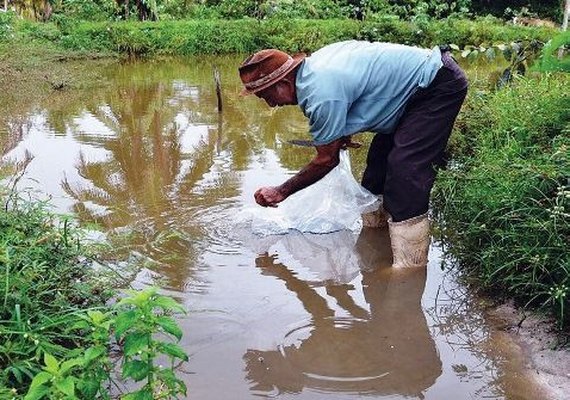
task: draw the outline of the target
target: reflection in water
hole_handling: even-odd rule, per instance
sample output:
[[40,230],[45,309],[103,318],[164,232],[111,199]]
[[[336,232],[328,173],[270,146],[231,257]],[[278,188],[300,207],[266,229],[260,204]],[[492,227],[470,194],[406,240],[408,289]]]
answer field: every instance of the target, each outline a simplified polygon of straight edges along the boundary
[[[264,275],[272,276],[284,282],[288,290],[294,293],[310,316],[310,321],[294,329],[286,335],[284,342],[279,348],[271,350],[248,350],[244,356],[248,379],[251,383],[251,390],[259,394],[280,392],[298,393],[307,388],[327,392],[346,392],[376,394],[397,394],[422,398],[422,392],[431,387],[442,372],[442,366],[420,305],[426,278],[426,269],[396,270],[391,268],[388,231],[373,229],[363,229],[354,247],[350,249],[358,257],[362,273],[363,293],[368,309],[357,304],[351,293],[355,293],[353,285],[328,280],[324,285],[327,294],[348,316],[340,316],[316,290],[316,285],[301,279],[284,264],[276,262],[275,256],[264,255],[257,258],[256,263]],[[324,261],[337,251],[338,247],[313,246],[310,252],[319,253]],[[296,259],[305,259],[306,246],[295,246],[288,250],[303,249]]]

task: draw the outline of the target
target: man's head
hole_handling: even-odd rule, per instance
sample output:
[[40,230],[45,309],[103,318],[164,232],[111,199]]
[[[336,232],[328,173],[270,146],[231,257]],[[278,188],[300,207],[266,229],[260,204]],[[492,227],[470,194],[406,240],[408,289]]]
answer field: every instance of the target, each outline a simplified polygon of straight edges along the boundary
[[268,105],[272,107],[297,103],[295,88],[295,79],[296,69],[306,56],[304,54],[296,55],[292,57],[286,53],[273,49],[266,49],[258,52],[249,57],[243,62],[239,68],[240,77],[245,87],[240,94],[247,95],[253,94],[265,100]]

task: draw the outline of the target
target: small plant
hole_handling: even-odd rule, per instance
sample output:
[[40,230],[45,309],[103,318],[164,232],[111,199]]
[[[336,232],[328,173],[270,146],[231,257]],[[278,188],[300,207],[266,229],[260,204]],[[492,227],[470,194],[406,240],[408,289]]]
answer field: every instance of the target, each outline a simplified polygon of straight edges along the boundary
[[[115,308],[118,313],[115,322],[115,329],[116,337],[123,345],[122,377],[145,383],[143,387],[122,397],[123,400],[156,399],[174,399],[180,394],[186,394],[186,385],[174,374],[175,360],[187,361],[188,357],[182,348],[170,340],[162,340],[157,337],[157,332],[179,341],[182,336],[182,331],[170,315],[174,312],[184,312],[183,307],[171,298],[158,294],[156,288],[151,288],[139,292],[135,291],[127,291],[130,295],[119,302]],[[157,363],[157,358],[164,356],[170,359],[170,366],[166,368]]]
[[44,353],[44,360],[45,366],[42,371],[36,374],[24,399],[25,400],[37,400],[45,398],[51,399],[54,398],[78,399],[75,394],[75,387],[76,379],[73,375],[73,369],[77,367],[82,361],[78,358],[71,359],[63,362],[58,361],[55,357],[48,353]]

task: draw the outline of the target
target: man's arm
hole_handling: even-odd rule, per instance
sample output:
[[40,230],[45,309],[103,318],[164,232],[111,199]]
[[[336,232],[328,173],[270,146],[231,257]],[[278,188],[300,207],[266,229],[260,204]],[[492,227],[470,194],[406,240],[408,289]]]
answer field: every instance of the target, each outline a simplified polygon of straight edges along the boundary
[[278,203],[284,200],[292,194],[313,184],[322,178],[338,165],[340,150],[349,147],[360,148],[360,144],[352,142],[350,136],[347,136],[336,140],[326,145],[316,146],[317,154],[309,164],[308,164],[296,174],[281,185],[276,187],[265,187],[258,189],[254,195],[256,202],[260,205],[266,207],[276,207]]

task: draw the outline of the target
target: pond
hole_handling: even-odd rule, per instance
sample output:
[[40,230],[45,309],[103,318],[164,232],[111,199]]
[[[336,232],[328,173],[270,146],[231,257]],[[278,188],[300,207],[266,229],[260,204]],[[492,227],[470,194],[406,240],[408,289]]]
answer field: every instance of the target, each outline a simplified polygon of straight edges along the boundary
[[[248,399],[262,397],[285,399],[352,399],[368,397],[387,399],[536,399],[542,396],[525,371],[525,359],[520,350],[489,322],[471,294],[454,276],[437,243],[431,245],[427,274],[421,271],[392,271],[388,232],[376,229],[320,235],[293,234],[263,239],[235,233],[234,218],[242,209],[254,206],[253,193],[257,187],[280,183],[310,160],[314,150],[288,144],[289,139],[306,139],[307,122],[296,107],[269,109],[260,99],[239,97],[240,86],[236,72],[241,56],[158,60],[114,65],[101,71],[108,83],[87,91],[55,92],[48,104],[35,105],[30,112],[9,114],[0,129],[5,150],[4,161],[15,162],[33,156],[19,184],[20,189],[30,189],[51,200],[58,212],[74,214],[82,223],[94,224],[118,241],[117,251],[140,265],[132,286],[157,285],[183,303],[189,312],[179,320],[185,333],[181,343],[191,358],[180,370],[192,399]],[[213,69],[218,67],[222,76],[223,112],[218,114]],[[359,178],[366,153],[366,148],[352,151],[353,173]]]

